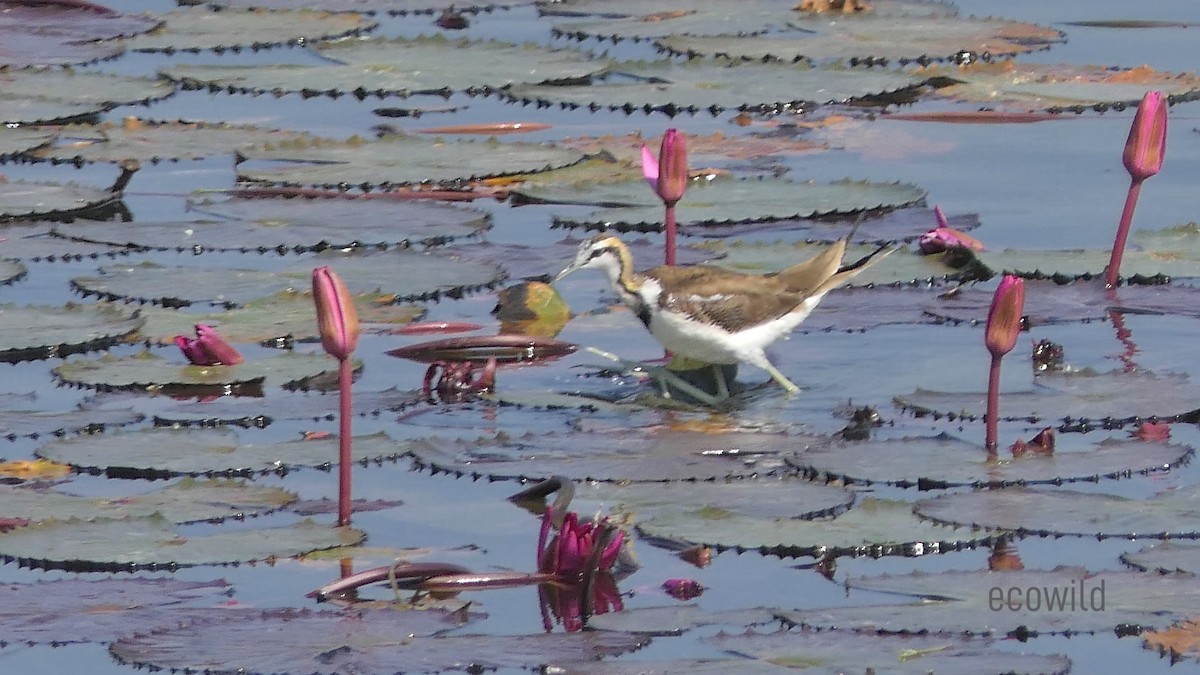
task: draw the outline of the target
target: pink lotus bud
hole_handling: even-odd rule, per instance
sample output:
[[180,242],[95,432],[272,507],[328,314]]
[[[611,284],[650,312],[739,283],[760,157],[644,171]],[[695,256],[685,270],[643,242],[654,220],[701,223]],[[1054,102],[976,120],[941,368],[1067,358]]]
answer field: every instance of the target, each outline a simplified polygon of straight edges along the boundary
[[985,250],[984,245],[978,240],[963,232],[948,226],[948,222],[939,206],[935,206],[934,210],[937,226],[921,236],[918,243],[920,251],[925,255],[939,253],[951,248],[965,248],[977,251]]
[[1167,128],[1167,103],[1162,93],[1157,91],[1149,91],[1144,96],[1139,105],[1124,149],[1123,162],[1134,181],[1141,181],[1158,173],[1164,160]]
[[651,187],[665,204],[672,205],[679,201],[685,193],[688,182],[688,172],[686,143],[683,134],[673,128],[667,130],[662,139],[659,155],[656,159],[647,146],[642,145],[642,157],[643,175]]
[[985,333],[985,343],[992,356],[998,358],[1014,349],[1021,328],[1025,291],[1023,279],[1014,275],[1005,275],[997,289],[988,315]]
[[174,340],[190,363],[194,365],[210,366],[215,365],[236,365],[244,362],[244,357],[231,345],[213,327],[203,324],[195,324],[195,330],[198,338],[191,338],[181,335],[177,335]]
[[313,270],[313,291],[319,330],[325,352],[341,360],[348,359],[356,347],[360,332],[360,324],[352,298],[342,281],[331,268],[324,266]]

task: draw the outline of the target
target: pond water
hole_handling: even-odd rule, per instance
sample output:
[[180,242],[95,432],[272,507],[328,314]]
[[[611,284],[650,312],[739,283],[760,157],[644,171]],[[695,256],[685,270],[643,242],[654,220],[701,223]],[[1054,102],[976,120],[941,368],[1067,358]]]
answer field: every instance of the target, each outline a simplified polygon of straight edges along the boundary
[[[1133,111],[1086,114],[1034,124],[957,124],[898,121],[853,111],[858,119],[821,135],[831,151],[774,155],[768,162],[794,180],[861,180],[915,182],[949,214],[979,214],[977,236],[993,249],[1106,249],[1111,243],[1129,179],[1119,161]],[[917,390],[980,392],[987,378],[987,355],[978,326],[894,325],[858,332],[799,333],[771,350],[773,361],[805,390],[792,398],[767,385],[727,413],[642,413],[637,419],[660,426],[699,419],[720,427],[801,427],[813,433],[833,433],[846,424],[832,410],[842,403],[874,406],[887,421],[904,418],[891,399]],[[439,125],[513,121],[551,125],[518,139],[532,141],[638,133],[653,140],[672,126],[690,135],[750,135],[804,121],[786,116],[755,118],[749,126],[734,125],[732,113],[676,117],[519,106],[493,98],[464,96],[376,99],[245,96],[184,91],[151,106],[113,109],[104,118],[212,120],[305,131],[337,138],[370,137],[381,122],[409,132]],[[372,548],[428,549],[420,559],[459,563],[477,571],[532,570],[539,520],[506,500],[520,485],[410,470],[408,460],[354,469],[354,497],[366,500],[401,500],[403,505],[353,516]],[[696,578],[707,590],[694,602],[707,612],[764,606],[797,609],[894,602],[894,595],[844,587],[847,578],[922,571],[987,570],[987,548],[918,557],[840,558],[828,579],[813,568],[813,558],[785,559],[726,550],[701,569],[632,535],[640,569],[618,582],[627,609],[678,604],[658,588],[668,578]],[[960,0],[961,13],[1034,22],[1066,31],[1067,42],[1021,58],[1026,61],[1131,67],[1145,64],[1172,73],[1196,70],[1200,4],[1186,0],[1141,3]],[[419,407],[354,419],[356,435],[385,431],[398,440],[427,436],[447,426],[461,426],[462,434],[548,432],[628,424],[621,413],[533,412],[475,404]],[[1200,172],[1199,102],[1173,106],[1166,165],[1143,189],[1134,227],[1157,229],[1198,220],[1195,183]],[[285,560],[267,564],[186,568],[168,575],[176,580],[229,581],[239,607],[318,607],[304,594],[340,576],[338,559]],[[188,197],[233,188],[236,178],[231,156],[143,166],[123,200],[137,223],[190,219]],[[996,641],[996,649],[1069,656],[1073,672],[1168,672],[1195,668],[1194,660],[1176,664],[1142,647],[1140,638],[1098,634]],[[1070,365],[1104,371],[1119,367],[1123,346],[1108,320],[1035,327],[1006,361],[1001,388],[1014,393],[1035,387],[1028,347],[1035,338],[1064,344]],[[1195,318],[1131,314],[1125,317],[1141,370],[1196,375]],[[633,389],[620,378],[597,382],[598,357],[582,352],[544,366],[500,370],[498,389],[517,398],[550,391],[614,392]],[[109,657],[107,644],[31,646],[11,642],[0,648],[0,672],[118,674],[134,671]],[[1014,544],[1027,570],[1077,564],[1095,572],[1124,569],[1118,555],[1145,547],[1146,541],[1028,537]],[[661,347],[625,312],[574,319],[556,337],[647,362],[661,356]],[[471,593],[472,609],[488,615],[460,632],[507,635],[540,633],[543,629],[535,587]],[[356,352],[365,364],[354,390],[419,389],[425,366],[385,355],[386,351],[427,338],[367,333]],[[59,305],[83,299],[70,291],[70,279],[93,274],[100,261],[30,263],[27,277],[0,290],[0,303]],[[296,47],[241,54],[128,54],[87,68],[119,74],[148,75],[173,63],[319,63],[320,58]],[[543,247],[564,237],[545,208],[517,208],[485,199],[472,203],[494,217],[487,242]],[[59,385],[50,370],[62,362],[53,359],[5,365],[0,394],[34,392],[39,409],[63,411],[94,393]],[[471,15],[467,36],[568,46],[530,6]],[[656,639],[622,661],[728,657],[704,638],[741,627],[716,625]],[[1142,499],[1200,483],[1194,463],[1167,471],[1071,488]],[[223,253],[151,253],[134,257],[169,266],[277,269],[306,257]],[[0,165],[7,178],[107,185],[117,173],[111,166]],[[494,291],[427,304],[427,321],[475,321],[494,333]],[[601,275],[579,272],[557,287],[577,315],[615,302]],[[253,481],[294,491],[303,499],[336,498],[336,473],[303,470]],[[149,492],[166,484],[76,475],[64,489],[77,495],[113,496]],[[336,421],[322,420],[235,430],[241,442],[291,441],[306,431],[336,432]],[[163,577],[164,573],[107,574],[33,570],[11,563],[0,567],[0,580],[9,584],[68,578]],[[184,536],[292,523],[300,516],[284,512],[238,522],[183,526]],[[433,32],[433,16],[379,16],[381,36],[411,36]],[[981,444],[981,424],[904,420],[905,433],[945,431]],[[371,112],[382,105],[462,108],[456,113],[384,120]],[[1188,23],[1186,27],[1118,28],[1067,25],[1112,18]],[[30,459],[45,439],[17,438],[0,448],[4,460]],[[1125,438],[1127,430],[1060,435],[1060,447],[1071,451],[1109,435]],[[653,57],[649,46],[590,42],[582,46],[627,57]],[[931,495],[875,484],[862,494],[913,502]],[[170,12],[166,1],[107,2],[120,12]],[[1035,425],[1014,421],[1000,426],[1003,445],[1036,432]],[[1172,442],[1194,447],[1200,438],[1194,423],[1171,426]],[[169,397],[137,398],[136,409],[150,417],[176,403]],[[356,570],[388,563],[386,554],[348,557]],[[763,372],[743,365],[739,380],[752,385],[767,380]],[[250,361],[276,352],[251,344],[239,344]],[[137,353],[141,344],[111,348],[116,356]],[[912,110],[948,109],[947,103],[922,103]],[[569,262],[566,257],[542,271],[550,275]]]

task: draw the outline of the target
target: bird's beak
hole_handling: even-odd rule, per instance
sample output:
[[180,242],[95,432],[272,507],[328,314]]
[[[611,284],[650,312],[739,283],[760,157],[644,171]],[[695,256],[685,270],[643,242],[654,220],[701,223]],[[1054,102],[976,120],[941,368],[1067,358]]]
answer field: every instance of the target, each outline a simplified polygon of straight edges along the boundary
[[556,283],[577,270],[582,266],[576,261],[558,273],[555,277],[552,283]]

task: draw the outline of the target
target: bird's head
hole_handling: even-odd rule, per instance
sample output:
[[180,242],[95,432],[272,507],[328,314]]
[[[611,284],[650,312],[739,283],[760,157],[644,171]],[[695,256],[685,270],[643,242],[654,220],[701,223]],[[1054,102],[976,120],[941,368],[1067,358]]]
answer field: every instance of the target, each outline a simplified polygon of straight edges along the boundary
[[596,268],[604,270],[614,279],[620,276],[625,269],[633,267],[628,248],[620,239],[611,235],[599,235],[588,239],[581,243],[573,262],[555,276],[555,281],[559,281],[571,273],[583,268]]

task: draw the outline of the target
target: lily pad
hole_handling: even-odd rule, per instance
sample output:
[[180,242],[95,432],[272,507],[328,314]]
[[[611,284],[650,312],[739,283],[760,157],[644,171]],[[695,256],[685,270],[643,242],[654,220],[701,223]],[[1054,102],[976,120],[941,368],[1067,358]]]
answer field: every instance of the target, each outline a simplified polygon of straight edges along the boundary
[[188,603],[219,603],[227,599],[231,587],[224,581],[185,581],[166,578],[132,578],[89,581],[78,579],[63,579],[30,583],[6,583],[0,587],[0,633],[8,643],[45,644],[109,642],[132,632],[147,631],[183,617],[180,607]]
[[1094,482],[1101,478],[1119,478],[1168,470],[1185,462],[1194,454],[1190,447],[1159,442],[1107,439],[1097,444],[1085,443],[1085,447],[1066,449],[1061,442],[1052,456],[998,457],[990,460],[983,446],[943,434],[933,437],[862,441],[812,446],[786,460],[808,476],[854,483],[879,483],[925,490],[969,485],[998,487],[1019,484],[1056,484],[1076,482]]
[[[958,634],[1032,637],[1046,632],[1051,634],[1117,631],[1121,634],[1136,633],[1140,630],[1165,626],[1193,614],[1200,591],[1189,574],[1160,575],[1125,572],[1092,573],[1077,567],[1060,567],[1053,570],[924,572],[870,577],[852,577],[845,582],[850,588],[925,597],[921,603],[800,610],[779,613],[783,620],[813,628],[835,627],[869,632],[902,633],[942,632]],[[997,604],[995,588],[1003,598]],[[1010,597],[1014,600],[1012,608],[1007,604]]]
[[69,241],[53,236],[50,223],[38,222],[18,222],[4,223],[3,230],[4,241],[0,241],[0,250],[5,258],[27,262],[75,262],[105,258],[113,259],[128,255],[137,250],[127,246],[116,246]]
[[155,492],[125,497],[82,497],[59,491],[0,485],[0,514],[7,518],[21,518],[34,522],[53,520],[138,517],[157,514],[173,523],[217,522],[232,517],[237,519],[264,514],[281,509],[296,499],[296,495],[281,488],[249,485],[231,480],[211,480],[199,481],[189,478]]
[[296,45],[361,34],[375,28],[377,23],[358,14],[316,11],[260,10],[243,10],[233,9],[218,11],[203,7],[179,9],[161,14],[164,26],[156,31],[128,39],[125,46],[132,51],[173,53],[177,51],[196,52],[206,50],[222,51],[255,50],[284,45]]
[[190,365],[178,350],[173,358],[163,358],[149,351],[122,357],[107,354],[95,359],[75,359],[54,368],[54,374],[64,383],[103,391],[128,390],[186,394],[211,393],[218,395],[244,389],[258,390],[264,383],[274,386],[294,385],[337,369],[337,360],[323,353],[286,353],[275,356],[251,359],[239,365],[229,366],[224,365],[208,366]]
[[[453,2],[449,0],[222,0],[205,4],[223,7],[282,9],[306,9],[330,11],[354,11],[366,14],[384,14],[399,16],[440,13],[448,9],[465,13],[488,12],[524,5],[532,4],[533,0],[507,0],[503,2]],[[185,0],[179,4],[201,4],[196,0]]]
[[[809,182],[801,183],[775,178],[734,180],[693,181],[677,208],[676,216],[681,231],[686,232],[690,229],[751,222],[755,223],[800,218],[854,214],[859,212],[889,210],[912,205],[924,199],[925,191],[911,183],[875,183],[846,180],[823,184]],[[606,209],[581,216],[556,215],[556,226],[604,230],[619,225],[641,231],[662,231],[663,205],[653,203],[654,196],[643,179],[595,186],[592,190],[578,190],[573,197],[560,190],[518,190],[524,197],[540,200],[582,203],[618,203],[632,206]]]
[[118,124],[109,122],[98,125],[69,125],[60,131],[55,145],[37,150],[31,156],[56,162],[82,163],[87,162],[119,162],[126,159],[137,159],[147,162],[193,160],[221,154],[232,154],[241,148],[258,145],[287,143],[303,137],[299,132],[265,129],[252,126],[239,126],[215,123],[146,121],[131,117]]
[[[868,269],[851,281],[848,287],[890,285],[928,286],[935,283],[975,279],[979,269],[971,266],[957,266],[960,260],[952,254],[925,256],[910,254],[902,251],[890,256],[885,262]],[[710,240],[696,246],[712,253],[716,258],[711,264],[747,273],[765,274],[780,271],[814,256],[829,248],[827,243],[814,244],[803,242],[740,242],[736,240]],[[853,261],[874,252],[879,246],[854,245],[847,248],[844,260]],[[926,305],[932,298],[933,294],[926,294]],[[919,297],[913,294],[909,299],[916,301]]]
[[[753,663],[787,664],[789,672],[843,673],[872,672],[906,675],[950,674],[977,675],[984,673],[1019,673],[1051,675],[1064,675],[1071,670],[1071,660],[1064,656],[1024,653],[994,648],[996,642],[957,636],[868,635],[844,631],[814,631],[795,629],[771,633],[721,634],[706,638],[705,642],[726,651],[757,659]],[[731,670],[741,672],[739,664]]]
[[677,635],[696,627],[716,625],[748,626],[758,624],[775,623],[774,611],[768,608],[757,608],[716,611],[708,611],[695,604],[660,607],[644,607],[600,614],[590,617],[588,621],[588,628],[593,630],[614,631],[652,635]]
[[62,307],[0,305],[0,361],[10,362],[59,357],[108,347],[124,341],[142,326],[144,320],[135,312],[129,313],[110,305],[81,305],[72,303]]
[[[1060,423],[1064,430],[1086,430],[1099,427],[1115,428],[1153,418],[1168,420],[1190,418],[1200,393],[1185,375],[1158,375],[1145,371],[1113,371],[1102,373],[1086,369],[1074,371],[1048,372],[1037,375],[1033,391],[1010,391],[1003,394],[1000,410],[1005,420],[1037,423],[1052,421]],[[986,393],[974,392],[953,393],[918,390],[912,394],[896,397],[896,405],[917,416],[943,417],[958,421],[982,421],[986,406]]]
[[[684,236],[719,239],[726,239],[726,244],[733,244],[727,238],[742,235],[756,235],[763,237],[779,232],[793,233],[809,243],[831,243],[850,234],[851,230],[855,231],[854,242],[863,244],[891,242],[913,243],[931,228],[931,223],[935,222],[932,209],[910,206],[905,208],[862,211],[852,217],[834,219],[822,218],[815,219],[807,218],[731,223],[715,227],[682,228],[677,234]],[[977,214],[964,214],[947,216],[949,227],[965,232],[978,228],[980,224]],[[616,231],[639,230],[639,226],[614,223],[610,228]],[[661,229],[656,222],[647,228],[656,232]],[[887,184],[875,184],[879,188]]]
[[719,550],[756,551],[762,554],[788,557],[865,556],[903,555],[914,556],[960,550],[988,542],[990,535],[946,528],[922,522],[912,513],[912,503],[868,497],[860,500],[854,507],[832,519],[806,520],[765,515],[743,514],[731,509],[719,509],[712,512],[664,505],[650,518],[638,521],[637,528],[642,537],[675,548],[702,545],[714,546]]
[[262,300],[273,294],[305,290],[311,286],[311,270],[315,265],[329,264],[336,270],[352,293],[388,294],[393,302],[455,297],[496,284],[504,277],[502,270],[494,263],[460,261],[448,255],[423,253],[406,250],[389,250],[370,253],[331,254],[301,266],[293,266],[277,272],[213,267],[166,267],[151,263],[100,268],[101,276],[77,277],[71,281],[72,287],[86,295],[97,295],[103,298],[156,303],[168,307],[184,307],[201,302],[231,308]]
[[44,435],[62,436],[80,433],[100,433],[109,428],[116,428],[136,423],[144,420],[144,415],[129,408],[102,411],[88,410],[54,411],[40,410],[0,410],[0,436],[11,441],[23,437],[37,438]]
[[[24,69],[5,73],[0,79],[0,96],[6,101],[5,106],[14,106],[14,110],[19,110],[21,100],[26,99],[36,102],[56,102],[73,106],[82,106],[94,112],[102,112],[122,105],[147,104],[170,97],[176,92],[176,86],[163,78],[145,78],[88,71]],[[8,119],[11,114],[3,114],[7,122],[50,122],[46,119]],[[66,108],[69,114],[56,118],[75,117],[78,113]],[[30,109],[35,110],[39,107],[34,104]]]
[[354,138],[344,142],[321,140],[268,150],[256,149],[244,153],[246,160],[274,160],[277,164],[262,166],[244,163],[238,165],[238,180],[247,182],[294,186],[311,185],[333,189],[360,188],[366,191],[424,184],[433,184],[449,187],[461,186],[469,181],[500,176],[538,172],[571,165],[584,158],[576,151],[545,144],[464,140],[448,141],[422,136],[389,135],[375,142]]
[[306,520],[288,526],[211,534],[183,534],[161,515],[138,518],[49,521],[0,534],[0,559],[10,562],[18,561],[24,566],[38,569],[83,572],[130,572],[142,569],[171,569],[201,565],[222,565],[293,557],[316,550],[357,544],[366,538],[363,532],[346,527],[331,527]]
[[[2,126],[0,130],[0,162],[7,161],[13,157],[51,143],[55,139],[55,134],[48,130],[23,127],[14,127]],[[0,121],[6,124],[10,121],[8,114],[0,110]]]
[[0,260],[0,285],[7,285],[12,283],[25,276],[28,270],[25,265],[15,260]]
[[414,441],[410,448],[419,466],[434,472],[444,472],[500,480],[544,479],[558,474],[579,481],[658,482],[743,478],[771,474],[780,467],[779,453],[813,439],[799,435],[745,432],[714,434],[692,431],[658,432],[570,434],[546,434],[532,437],[485,439],[474,441]]
[[[311,421],[335,419],[339,404],[337,394],[324,394],[316,392],[296,393],[285,396],[272,396],[263,398],[221,397],[216,400],[182,401],[163,407],[155,407],[154,420],[156,426],[195,427],[236,426],[246,428],[263,428],[276,421],[291,420],[304,420]],[[353,413],[361,417],[376,417],[386,410],[400,409],[422,400],[419,392],[391,388],[383,391],[370,391],[354,390],[352,399]],[[119,396],[111,404],[118,405],[124,400]]]
[[148,16],[124,15],[98,5],[73,5],[69,3],[38,3],[4,2],[0,17],[0,66],[20,68],[26,66],[50,66],[87,63],[117,56],[124,50],[123,44],[112,40],[122,37],[128,37],[153,29],[161,24],[161,19]]
[[21,219],[40,219],[47,220],[68,219],[79,214],[96,210],[120,200],[121,195],[116,192],[77,185],[15,180],[0,182],[0,223]]
[[615,64],[608,75],[580,85],[514,85],[501,92],[510,100],[528,103],[555,104],[571,109],[582,107],[625,111],[662,112],[671,115],[704,111],[716,114],[728,109],[780,112],[784,110],[803,110],[813,105],[856,102],[885,98],[915,88],[928,80],[923,75],[896,70],[811,67],[801,64],[712,61],[697,59],[683,63],[672,60]]
[[1177,572],[1184,572],[1192,574],[1200,574],[1200,546],[1172,541],[1168,541],[1151,545],[1134,552],[1125,553],[1120,556],[1122,562],[1140,571],[1154,571],[1166,574]]
[[953,494],[919,502],[913,508],[920,516],[942,523],[969,526],[976,528],[1012,530],[1025,534],[1131,539],[1144,538],[1175,539],[1194,539],[1200,536],[1200,488],[1190,486],[1146,499],[1131,499],[1112,495],[1088,494],[1065,490],[1043,490],[1028,488],[1014,488]]
[[[366,675],[381,675],[400,672],[484,671],[502,668],[519,669],[549,666],[564,661],[588,661],[635,650],[648,641],[645,637],[609,632],[521,635],[437,635],[461,623],[459,612],[383,610],[363,613],[347,613],[271,610],[242,621],[209,622],[164,629],[119,640],[109,650],[121,662],[142,668],[259,674],[296,672],[326,675],[351,672]],[[264,642],[263,635],[275,636]]]
[[[53,441],[38,448],[36,452],[41,457],[68,464],[93,473],[104,473],[110,477],[159,478],[178,476],[233,476],[250,477],[270,473],[283,473],[300,468],[328,469],[338,463],[340,441],[335,437],[272,443],[240,444],[234,432],[223,430],[200,430],[159,428],[136,432],[89,437],[77,437]],[[397,461],[408,448],[393,441],[385,433],[353,438],[353,458],[359,463]]]
[[1007,60],[996,63],[977,62],[967,66],[931,66],[922,70],[923,74],[936,78],[947,78],[955,83],[937,90],[938,96],[966,102],[1024,110],[1072,111],[1120,109],[1137,104],[1148,89],[1160,90],[1174,102],[1190,100],[1200,94],[1200,76],[1193,74],[1158,72],[1147,66],[1129,69],[1116,69],[1098,66],[1054,65],[1021,63]]

